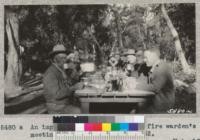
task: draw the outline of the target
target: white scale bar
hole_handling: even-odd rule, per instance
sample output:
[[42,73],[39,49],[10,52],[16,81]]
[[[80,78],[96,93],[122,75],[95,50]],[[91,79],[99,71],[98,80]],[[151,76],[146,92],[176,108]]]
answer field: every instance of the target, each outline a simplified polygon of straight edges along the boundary
[[58,132],[60,133],[54,132],[54,135],[53,140],[145,140],[145,137],[143,133],[139,132],[136,132],[132,133],[134,132],[127,133],[129,132],[125,133],[121,132],[120,134],[120,132],[116,133],[118,132],[112,133],[113,132],[108,133],[102,132],[83,133],[75,133],[77,132],[66,133],[62,132],[64,133]]

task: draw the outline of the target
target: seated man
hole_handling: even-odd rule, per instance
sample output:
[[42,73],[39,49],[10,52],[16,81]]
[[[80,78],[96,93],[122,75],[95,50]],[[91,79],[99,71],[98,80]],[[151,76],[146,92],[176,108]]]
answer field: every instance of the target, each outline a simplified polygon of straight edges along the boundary
[[144,61],[144,52],[141,50],[140,50],[136,52],[136,64],[134,66],[135,71],[137,71],[138,77],[142,76],[142,75],[148,78],[150,69],[152,68],[150,67],[148,67]]
[[149,79],[150,83],[148,88],[155,93],[155,96],[144,105],[140,108],[140,112],[145,113],[167,113],[168,110],[173,107],[175,100],[175,93],[173,81],[172,72],[168,64],[167,63],[160,60],[160,53],[159,49],[155,48],[151,48],[153,49],[146,50],[144,53],[144,60],[149,67],[152,66],[152,67],[149,74]]
[[66,49],[63,45],[57,45],[55,46],[54,46],[53,50],[50,54],[50,56],[52,59],[52,64],[46,71],[43,78],[44,90],[44,95],[46,100],[47,110],[48,108],[48,113],[53,114],[76,114],[81,113],[80,109],[77,107],[70,104],[69,99],[74,91],[83,87],[83,83],[79,83],[73,86],[69,86],[69,82],[65,73],[64,69],[64,65],[66,61],[67,54]]

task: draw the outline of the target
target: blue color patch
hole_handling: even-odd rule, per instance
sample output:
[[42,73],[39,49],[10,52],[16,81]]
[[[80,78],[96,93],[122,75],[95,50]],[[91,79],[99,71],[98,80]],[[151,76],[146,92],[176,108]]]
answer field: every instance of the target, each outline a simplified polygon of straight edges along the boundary
[[127,123],[120,123],[120,131],[129,131],[129,124]]
[[138,128],[138,123],[130,123],[129,126],[129,130],[132,131],[137,131],[139,127]]

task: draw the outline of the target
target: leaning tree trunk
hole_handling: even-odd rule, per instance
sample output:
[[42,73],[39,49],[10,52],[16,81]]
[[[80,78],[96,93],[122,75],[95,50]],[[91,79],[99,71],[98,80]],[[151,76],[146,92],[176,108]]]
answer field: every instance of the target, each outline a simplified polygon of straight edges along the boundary
[[21,90],[20,85],[19,87],[21,74],[22,72],[22,65],[21,61],[19,57],[20,53],[18,48],[19,44],[19,39],[18,32],[19,26],[18,19],[14,13],[7,13],[6,20],[6,32],[8,40],[8,49],[7,60],[8,64],[7,69],[5,76],[5,96],[6,98],[13,97],[19,94],[20,94]]
[[183,71],[186,73],[190,73],[191,71],[191,70],[186,60],[184,53],[182,49],[181,44],[178,33],[172,23],[171,19],[169,17],[164,5],[162,3],[161,9],[164,17],[171,32],[175,42],[175,48],[177,52],[178,56],[183,68]]
[[[95,36],[92,32],[90,28],[89,31],[89,33],[93,41],[97,46],[98,52],[97,51],[99,58],[100,56],[99,61],[100,59],[100,64],[102,64],[105,60],[105,58],[102,48],[97,40]],[[94,47],[94,49],[95,49],[95,48]]]
[[119,49],[123,49],[123,44],[121,31],[120,20],[120,14],[116,11],[114,11],[115,16],[115,20],[117,28],[117,33],[118,45]]

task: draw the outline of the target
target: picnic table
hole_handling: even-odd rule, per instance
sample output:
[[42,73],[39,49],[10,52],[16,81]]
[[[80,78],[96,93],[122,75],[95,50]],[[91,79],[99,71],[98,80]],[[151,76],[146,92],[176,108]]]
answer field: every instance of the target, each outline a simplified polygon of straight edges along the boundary
[[154,96],[155,94],[154,92],[142,90],[137,89],[131,90],[118,91],[106,92],[102,90],[96,89],[92,88],[94,89],[84,88],[86,89],[78,90],[75,93],[75,94],[79,99],[81,103],[81,108],[83,113],[91,113],[89,112],[90,108],[90,103],[102,103],[100,104],[107,103],[142,103],[146,101],[147,99],[148,98]]

